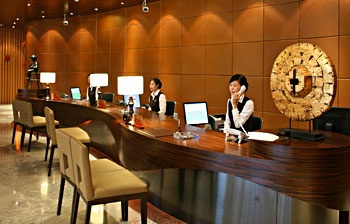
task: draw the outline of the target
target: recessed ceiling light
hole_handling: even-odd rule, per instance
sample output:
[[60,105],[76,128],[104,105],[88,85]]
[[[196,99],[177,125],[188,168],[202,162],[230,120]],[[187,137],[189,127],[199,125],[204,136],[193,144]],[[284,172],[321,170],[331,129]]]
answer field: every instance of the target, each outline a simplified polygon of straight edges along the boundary
[[42,18],[45,18],[45,15],[42,15]]
[[95,11],[98,11],[100,9],[96,8],[95,7]]
[[30,4],[29,2],[27,5],[28,7],[32,5]]
[[75,14],[72,12],[70,12],[70,15],[73,16]]
[[19,21],[20,20],[17,16],[16,20]]
[[75,2],[79,2],[79,0],[75,0]]
[[124,5],[124,2],[121,2],[121,5]]

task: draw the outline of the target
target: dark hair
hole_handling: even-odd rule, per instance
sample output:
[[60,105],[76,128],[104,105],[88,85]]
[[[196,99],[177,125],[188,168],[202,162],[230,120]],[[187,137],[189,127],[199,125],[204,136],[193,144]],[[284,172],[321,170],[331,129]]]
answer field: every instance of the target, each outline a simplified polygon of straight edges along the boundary
[[248,89],[249,85],[245,76],[241,74],[237,74],[233,75],[230,79],[229,83],[230,83],[234,81],[238,81],[241,86],[244,85],[246,86],[246,92]]
[[158,86],[158,89],[161,89],[162,85],[162,83],[159,78],[154,78],[150,80],[155,82],[154,83]]

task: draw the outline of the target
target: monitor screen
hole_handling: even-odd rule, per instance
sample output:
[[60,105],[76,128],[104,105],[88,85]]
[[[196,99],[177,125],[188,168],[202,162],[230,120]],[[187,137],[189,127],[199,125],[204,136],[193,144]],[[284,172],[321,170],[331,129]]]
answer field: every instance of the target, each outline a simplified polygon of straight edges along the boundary
[[184,112],[185,124],[195,125],[204,124],[209,124],[208,115],[207,103],[205,102],[186,102],[184,103],[183,104]]
[[324,130],[331,131],[343,134],[350,135],[350,108],[331,107],[330,110],[324,113],[320,116],[314,119],[313,122],[313,128],[316,130]]
[[[140,97],[140,95],[138,94],[134,95],[132,95],[133,97],[134,104],[134,108],[139,107],[141,106]],[[124,102],[127,103],[129,102],[129,99],[130,95],[124,95]]]
[[80,88],[78,87],[73,87],[69,90],[71,91],[71,96],[73,100],[79,100],[81,99],[81,95]]

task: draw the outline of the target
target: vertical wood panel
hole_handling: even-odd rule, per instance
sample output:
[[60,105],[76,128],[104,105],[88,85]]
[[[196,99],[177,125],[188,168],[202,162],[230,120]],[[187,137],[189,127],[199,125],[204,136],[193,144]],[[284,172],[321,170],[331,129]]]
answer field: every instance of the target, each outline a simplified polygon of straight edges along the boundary
[[24,87],[25,76],[24,57],[25,46],[21,45],[24,39],[24,30],[20,28],[0,27],[0,39],[1,43],[0,48],[0,104],[10,104],[15,97],[17,93],[17,89]]

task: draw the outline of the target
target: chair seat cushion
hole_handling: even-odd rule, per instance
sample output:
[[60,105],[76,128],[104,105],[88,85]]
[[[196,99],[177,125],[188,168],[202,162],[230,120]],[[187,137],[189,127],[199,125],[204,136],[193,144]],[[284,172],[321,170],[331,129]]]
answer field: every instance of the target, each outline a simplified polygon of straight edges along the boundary
[[118,170],[122,170],[126,169],[116,163],[108,159],[104,158],[104,159],[91,160],[90,163],[91,169],[91,173],[94,174],[102,172],[114,171]]
[[145,183],[132,173],[124,168],[123,170],[103,172],[92,175],[93,193],[94,199],[98,199],[103,198],[115,196],[131,194],[147,192],[148,191],[147,184]]
[[46,126],[46,118],[42,116],[33,116],[33,126],[31,127],[39,127]]
[[90,138],[87,132],[86,132],[82,129],[78,127],[71,127],[67,128],[58,128],[62,131],[68,135],[73,137],[80,141],[81,143],[85,144],[90,143]]

